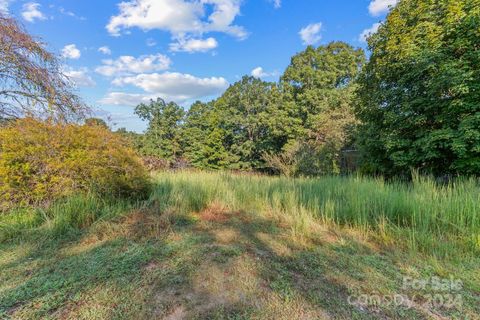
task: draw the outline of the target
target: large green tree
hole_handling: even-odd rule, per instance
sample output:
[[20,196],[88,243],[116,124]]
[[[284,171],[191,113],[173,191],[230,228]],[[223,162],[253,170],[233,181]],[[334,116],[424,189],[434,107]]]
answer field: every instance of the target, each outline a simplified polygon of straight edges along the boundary
[[[354,48],[344,42],[333,42],[327,45],[316,48],[310,46],[304,51],[299,53],[292,58],[290,64],[281,78],[281,84],[285,101],[291,101],[296,111],[296,117],[301,123],[299,134],[295,142],[287,144],[284,149],[285,153],[276,158],[271,156],[268,158],[275,163],[285,163],[282,159],[287,159],[298,167],[297,169],[288,168],[289,174],[299,174],[308,175],[340,173],[341,151],[351,143],[353,131],[356,123],[353,105],[357,78],[366,60],[363,50]],[[299,159],[294,159],[294,151],[298,152]]]
[[196,168],[211,169],[219,169],[228,167],[232,160],[224,144],[225,131],[219,125],[220,122],[219,113],[214,110],[214,102],[207,103],[195,102],[190,108],[186,115],[183,130],[183,140],[184,154],[187,160]]
[[351,107],[353,94],[353,84],[365,62],[365,54],[363,50],[354,48],[343,42],[332,42],[330,44],[316,48],[310,46],[304,51],[299,53],[292,57],[291,62],[282,76],[281,81],[285,91],[289,91],[298,108],[298,116],[303,120],[305,128],[310,128],[315,126],[316,118],[322,112],[341,107],[346,105]]
[[288,105],[283,104],[282,97],[276,84],[266,82],[253,77],[243,77],[242,80],[232,85],[220,98],[215,101],[214,111],[220,119],[218,125],[225,134],[223,138],[233,161],[230,167],[238,169],[259,169],[264,167],[263,153],[280,151],[282,147],[293,134],[295,120],[288,109]]
[[364,152],[364,165],[371,171],[391,174],[406,173],[412,168],[439,175],[455,173],[480,174],[480,0],[402,0],[391,12],[379,30],[368,40],[371,56],[360,81],[358,116],[363,122],[360,141]]
[[185,112],[180,106],[173,102],[166,103],[164,100],[159,98],[155,101],[152,101],[148,104],[141,104],[136,107],[134,112],[143,120],[149,122],[148,128],[143,137],[142,145],[140,150],[144,155],[160,157],[169,161],[173,161],[182,155],[181,140],[182,142],[182,124]]

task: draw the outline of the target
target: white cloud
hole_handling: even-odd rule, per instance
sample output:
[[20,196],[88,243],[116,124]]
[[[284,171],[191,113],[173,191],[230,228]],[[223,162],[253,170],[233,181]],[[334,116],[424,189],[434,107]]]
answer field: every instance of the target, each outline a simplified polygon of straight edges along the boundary
[[359,39],[360,42],[366,42],[369,36],[377,32],[379,28],[381,25],[381,23],[374,23],[370,28],[366,29],[360,34]]
[[213,38],[211,37],[207,39],[178,39],[176,43],[170,43],[170,51],[183,52],[191,52],[189,53],[198,52],[206,52],[215,48],[218,47],[218,42]]
[[78,59],[81,57],[81,53],[79,49],[77,48],[75,44],[69,44],[71,45],[66,45],[62,50],[62,55],[64,58],[73,59]]
[[7,14],[9,13],[9,7],[10,3],[14,0],[0,0],[0,13]]
[[142,73],[160,71],[168,69],[170,67],[171,61],[167,56],[160,54],[154,55],[145,55],[138,58],[131,56],[121,56],[115,60],[110,59],[102,61],[103,65],[95,69],[96,72],[105,76],[116,76]]
[[58,11],[63,15],[75,18],[79,20],[86,20],[86,18],[81,16],[76,15],[74,12],[64,9],[66,8],[60,7],[59,6]]
[[103,46],[101,47],[97,50],[103,54],[107,55],[111,55],[112,54],[111,49],[107,46]]
[[251,75],[254,77],[259,78],[263,78],[277,76],[278,74],[278,72],[265,72],[262,67],[257,67],[251,71]]
[[93,87],[97,84],[95,82],[89,74],[88,75],[89,71],[87,68],[83,68],[77,69],[70,68],[66,70],[65,69],[64,73],[75,85],[77,87]]
[[135,106],[141,103],[148,103],[152,99],[156,99],[153,95],[138,94],[119,92],[110,92],[103,98],[98,102],[101,104],[108,105],[131,106]]
[[369,5],[369,11],[371,15],[376,16],[383,14],[388,12],[390,8],[395,6],[398,2],[398,0],[372,0],[370,4]]
[[318,43],[321,39],[321,34],[320,34],[322,27],[322,23],[314,23],[316,24],[311,24],[302,29],[299,33],[302,40],[305,45],[312,45]]
[[213,95],[225,90],[229,83],[223,77],[198,78],[189,74],[185,74],[174,72],[166,72],[161,74],[157,73],[147,74],[140,74],[135,76],[118,78],[113,81],[112,83],[119,86],[128,85],[132,85],[142,89],[147,92],[154,93],[163,93],[169,96],[174,96],[187,99],[192,98],[196,98]]
[[39,10],[40,6],[40,4],[35,2],[30,2],[23,5],[21,14],[24,19],[29,22],[35,22],[36,18],[38,20],[45,20],[47,19],[45,15]]
[[279,9],[281,6],[281,0],[271,0],[269,1],[273,2],[274,7],[275,9]]
[[117,78],[111,83],[117,86],[125,86],[130,85],[144,90],[145,94],[117,92],[111,92],[100,102],[104,104],[121,105],[135,105],[141,102],[160,97],[166,100],[176,101],[178,104],[187,101],[216,95],[224,91],[228,86],[228,81],[221,77],[199,78],[189,74],[165,72],[166,73],[141,74],[134,76]]
[[76,16],[72,11],[69,11],[62,7],[58,7],[60,8],[58,9],[61,14],[73,17],[77,17]]
[[254,77],[261,78],[266,76],[267,75],[264,71],[262,67],[258,67],[256,68],[251,71],[251,75]]
[[[112,16],[106,28],[110,34],[118,36],[122,30],[136,27],[146,30],[158,29],[168,31],[175,37],[188,34],[201,35],[207,32],[224,32],[235,36],[241,39],[245,38],[247,34],[243,27],[232,24],[235,19],[240,13],[241,0],[200,0],[196,1],[178,0],[132,0],[119,3],[120,14]],[[209,15],[205,16],[208,11]]]

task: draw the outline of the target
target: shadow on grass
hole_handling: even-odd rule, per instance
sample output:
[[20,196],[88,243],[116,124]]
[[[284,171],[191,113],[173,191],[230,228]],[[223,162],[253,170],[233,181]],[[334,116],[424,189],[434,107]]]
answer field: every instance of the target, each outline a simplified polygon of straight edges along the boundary
[[[346,238],[342,241],[302,243],[286,236],[287,231],[275,221],[245,212],[229,212],[219,208],[206,208],[201,194],[197,203],[188,205],[203,211],[195,215],[179,215],[164,212],[167,204],[153,201],[148,211],[133,213],[112,224],[118,226],[107,239],[94,238],[90,242],[88,232],[72,236],[68,241],[58,242],[52,241],[41,244],[15,243],[2,245],[5,252],[22,246],[29,246],[18,258],[1,265],[4,283],[0,288],[0,317],[14,315],[20,318],[92,318],[111,319],[115,318],[148,319],[325,319],[428,318],[418,311],[392,307],[364,308],[348,304],[348,297],[366,292],[388,294],[398,290],[401,273],[391,262],[353,238]],[[156,190],[162,194],[158,199],[167,199],[170,188]]]
[[[238,235],[244,255],[249,256],[258,261],[259,270],[258,275],[262,282],[267,288],[267,294],[272,294],[280,298],[279,302],[283,304],[293,301],[299,302],[300,310],[293,314],[294,318],[302,318],[303,314],[313,319],[317,317],[339,319],[381,318],[398,316],[394,310],[378,309],[374,311],[354,306],[348,303],[348,296],[360,293],[351,290],[356,287],[360,289],[361,285],[378,277],[382,282],[382,286],[388,285],[395,286],[396,278],[400,273],[382,260],[380,256],[375,254],[368,248],[352,239],[348,239],[346,244],[338,244],[319,243],[305,246],[296,244],[283,236],[286,231],[281,229],[273,222],[260,217],[250,215],[246,218],[242,214],[221,222],[222,226],[235,231]],[[416,312],[405,312],[409,317],[416,316],[420,317]],[[313,312],[308,313],[306,308]],[[214,238],[215,234],[209,233]]]
[[[90,229],[81,230],[74,226],[68,226],[60,231],[41,226],[28,232],[28,236],[17,239],[10,239],[0,244],[0,319],[7,318],[13,315],[17,318],[27,318],[60,317],[56,312],[64,308],[68,304],[77,304],[93,291],[97,291],[101,288],[119,288],[118,292],[137,290],[131,283],[137,283],[141,276],[141,268],[155,256],[168,255],[172,248],[157,237],[148,242],[137,238],[139,223],[134,217],[141,218],[147,216],[139,208],[129,212],[118,212],[117,216],[100,217]],[[116,307],[110,310],[111,315],[105,315],[100,318],[112,318]],[[171,188],[166,186],[161,191],[167,194]],[[105,231],[103,227],[107,227],[109,234],[102,236]],[[130,307],[138,307],[138,305],[126,303]],[[86,318],[99,318],[93,314]],[[126,313],[136,312],[134,308]],[[99,303],[109,303],[108,299]],[[112,304],[116,300],[112,297]],[[135,221],[130,221],[133,216]]]
[[351,289],[373,280],[380,280],[385,291],[395,288],[400,273],[366,247],[353,241],[347,245],[319,244],[306,248],[285,241],[284,231],[273,221],[245,213],[212,212],[208,210],[200,215],[196,224],[182,230],[196,235],[197,241],[190,253],[173,264],[160,261],[151,262],[151,268],[156,287],[148,303],[154,307],[148,317],[153,318],[182,319],[326,319],[414,318],[425,318],[414,310],[377,309],[369,310],[348,304],[348,297],[357,293]]
[[[120,239],[106,242],[85,252],[66,256],[60,254],[43,256],[38,253],[31,253],[19,261],[5,267],[3,272],[9,272],[16,273],[17,279],[0,292],[0,314],[9,314],[19,308],[28,309],[27,315],[39,317],[50,315],[57,309],[62,307],[67,301],[74,299],[79,292],[86,292],[95,287],[101,287],[107,284],[121,286],[128,285],[136,276],[136,272],[151,259],[153,254],[162,254],[155,249],[163,247],[160,245],[155,247]],[[62,250],[62,247],[50,247],[49,250]]]

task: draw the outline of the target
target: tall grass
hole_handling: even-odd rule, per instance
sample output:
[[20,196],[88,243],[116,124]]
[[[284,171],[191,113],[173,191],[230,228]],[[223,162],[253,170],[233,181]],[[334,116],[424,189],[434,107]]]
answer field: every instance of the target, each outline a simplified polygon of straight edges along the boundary
[[125,199],[104,197],[104,199],[92,194],[80,194],[57,202],[47,208],[33,208],[29,207],[16,209],[5,214],[0,214],[0,242],[13,239],[17,240],[34,235],[56,237],[60,237],[77,232],[81,229],[87,227],[100,220],[106,220],[120,215],[129,213],[133,209],[139,205],[135,202]]
[[157,175],[157,186],[151,197],[164,208],[186,213],[199,211],[213,203],[220,203],[230,210],[240,210],[248,212],[265,213],[288,217],[294,221],[298,232],[306,232],[309,223],[319,222],[353,227],[402,247],[440,256],[468,254],[480,251],[480,186],[476,179],[460,179],[445,185],[439,185],[433,179],[415,175],[411,184],[400,182],[386,182],[380,178],[355,176],[349,177],[325,177],[314,179],[295,179],[247,175],[235,175],[224,173],[205,173],[179,172],[175,173],[162,173]]
[[223,173],[193,172],[176,172],[172,173],[160,173],[155,176],[155,185],[148,201],[141,203],[120,199],[99,198],[95,196],[81,195],[58,202],[47,209],[19,209],[0,216],[0,240],[19,239],[32,233],[40,232],[52,235],[63,235],[89,226],[99,220],[125,214],[141,206],[155,206],[156,211],[183,214],[198,212],[212,205],[222,205],[225,209],[289,220],[293,232],[303,236],[315,229],[310,226],[320,224],[348,226],[377,238],[387,244],[439,256],[461,257],[465,255],[478,254],[480,250],[480,187],[477,179],[460,179],[445,185],[440,185],[430,178],[416,175],[410,184],[399,182],[386,182],[380,178],[355,176],[347,177],[325,177],[313,179],[296,179]]

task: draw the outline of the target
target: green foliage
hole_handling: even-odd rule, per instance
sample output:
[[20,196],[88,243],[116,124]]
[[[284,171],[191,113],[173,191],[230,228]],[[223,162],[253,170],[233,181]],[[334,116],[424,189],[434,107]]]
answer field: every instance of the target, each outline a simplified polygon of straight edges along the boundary
[[215,109],[220,118],[219,127],[225,131],[224,142],[231,156],[235,160],[229,167],[236,169],[259,169],[264,166],[262,155],[266,152],[278,152],[293,134],[295,130],[293,114],[288,109],[289,104],[284,104],[280,92],[275,84],[265,82],[252,77],[245,77],[240,81],[234,84],[214,103]]
[[412,167],[438,175],[448,173],[478,174],[480,170],[480,80],[480,57],[479,53],[480,33],[480,6],[478,0],[443,0],[439,1],[403,0],[393,9],[378,32],[369,39],[369,45],[372,55],[360,81],[358,114],[363,123],[360,142],[365,153],[365,163],[368,170],[389,174],[406,173]]
[[316,151],[312,146],[305,142],[293,141],[285,146],[282,152],[277,154],[269,153],[264,154],[264,158],[268,166],[272,168],[279,173],[287,177],[310,176],[315,176],[321,174],[323,169],[321,159],[322,154]]
[[340,151],[352,141],[351,134],[356,123],[352,110],[354,82],[365,60],[364,52],[339,41],[316,49],[311,47],[295,56],[279,84],[265,82],[259,79],[246,76],[236,83],[230,86],[222,96],[209,103],[196,102],[185,115],[175,103],[167,104],[161,99],[148,105],[143,104],[137,107],[136,112],[141,118],[150,122],[140,150],[144,154],[160,157],[171,161],[182,155],[193,167],[213,169],[270,170],[273,164],[272,159],[283,152],[291,154],[291,145],[301,145],[303,160],[297,161],[305,164],[291,171],[301,175],[313,175],[333,173],[339,173]]
[[21,206],[37,204],[46,204],[61,198],[80,193],[95,193],[101,195],[124,196],[144,196],[148,187],[148,177],[146,172],[133,151],[127,147],[121,138],[102,127],[86,125],[82,126],[71,124],[58,124],[47,122],[42,122],[27,118],[12,122],[0,130],[0,210],[14,206]]
[[185,151],[185,157],[195,168],[212,169],[216,169],[227,168],[232,161],[230,154],[228,153],[224,144],[225,130],[220,127],[220,114],[214,108],[213,102],[207,104],[199,102],[195,102],[190,108],[186,115],[185,122],[183,129],[183,140]]
[[339,174],[341,171],[340,163],[342,156],[342,152],[351,142],[353,133],[357,122],[349,105],[342,108],[333,108],[320,113],[315,116],[314,126],[309,132],[308,138],[300,141],[294,141],[284,146],[282,152],[278,153],[268,153],[264,154],[264,158],[270,167],[287,176],[316,176],[330,174]]
[[281,79],[282,83],[286,89],[291,95],[298,110],[299,117],[303,120],[305,127],[309,129],[315,126],[315,117],[323,112],[336,108],[347,106],[351,106],[353,93],[353,84],[361,69],[366,59],[363,50],[354,48],[347,44],[342,42],[332,42],[330,44],[316,48],[310,46],[304,51],[294,56]]
[[152,101],[148,104],[141,104],[135,108],[135,112],[141,119],[149,122],[149,126],[144,136],[140,150],[143,155],[152,156],[156,156],[172,161],[181,156],[182,152],[181,143],[181,123],[185,113],[183,109],[174,102],[167,103],[160,98],[155,101]]
[[184,157],[196,168],[220,169],[224,168],[235,169],[261,169],[265,166],[262,156],[265,152],[279,152],[288,140],[295,136],[298,125],[293,113],[287,109],[292,105],[284,103],[282,94],[278,87],[274,84],[261,81],[252,77],[245,77],[240,81],[234,84],[218,99],[209,103],[195,102],[186,114],[174,103],[167,104],[160,100],[149,105],[139,105],[136,112],[141,118],[150,122],[149,128],[145,134],[140,150],[144,154],[157,156],[172,161],[180,156]]
[[276,153],[268,153],[264,154],[264,159],[270,167],[287,176],[316,176],[328,174],[339,174],[341,171],[341,162],[343,150],[352,143],[353,135],[357,121],[349,105],[344,108],[335,108],[324,111],[315,116],[314,127],[308,131],[308,136],[302,139],[292,141],[284,146],[282,152]]
[[360,49],[356,49],[342,42],[333,42],[326,46],[321,46],[317,48],[310,47],[293,57],[291,63],[281,79],[285,98],[290,100],[296,111],[297,118],[301,124],[298,129],[297,142],[286,144],[281,154],[269,154],[265,156],[269,164],[284,174],[310,176],[340,173],[340,163],[342,150],[352,144],[354,129],[357,123],[353,112],[354,94],[356,86],[355,81],[365,61],[365,53]]

